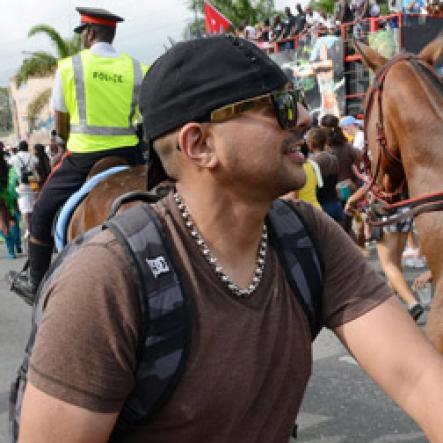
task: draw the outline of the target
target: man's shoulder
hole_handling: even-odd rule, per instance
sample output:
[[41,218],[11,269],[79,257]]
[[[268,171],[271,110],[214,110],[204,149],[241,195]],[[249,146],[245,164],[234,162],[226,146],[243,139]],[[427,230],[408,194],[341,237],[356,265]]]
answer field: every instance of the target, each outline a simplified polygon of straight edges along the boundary
[[99,248],[103,248],[107,250],[112,251],[122,249],[122,246],[120,242],[116,237],[111,230],[107,229],[103,229],[96,234],[84,243],[83,243],[82,247],[91,247],[91,246]]
[[323,256],[325,250],[327,250],[330,243],[338,237],[342,237],[342,228],[320,208],[315,207],[311,204],[301,200],[292,199],[288,199],[289,204],[295,209],[301,218],[308,233],[314,241],[318,249],[321,256]]
[[90,287],[101,288],[109,288],[105,292],[112,293],[112,286],[111,281],[125,281],[127,286],[133,287],[135,272],[132,268],[132,263],[127,255],[123,246],[110,230],[106,229],[94,235],[83,243],[78,245],[73,243],[67,248],[75,248],[65,250],[65,254],[58,266],[56,266],[48,276],[47,284],[45,286],[49,292],[53,292],[51,288],[60,286],[61,281],[63,287],[67,281],[69,284],[74,280],[86,288]]
[[[70,263],[69,267],[76,266],[75,262],[83,266],[83,264],[88,262],[91,263],[98,261],[109,263],[112,262],[129,263],[123,246],[110,229],[103,229],[82,242],[72,243],[68,247],[75,248],[68,253]],[[62,266],[64,262],[62,261]]]
[[314,230],[315,231],[317,230],[319,225],[327,224],[327,225],[336,223],[329,218],[329,217],[325,215],[323,211],[315,207],[311,204],[302,200],[292,199],[285,200],[292,206],[310,231]]

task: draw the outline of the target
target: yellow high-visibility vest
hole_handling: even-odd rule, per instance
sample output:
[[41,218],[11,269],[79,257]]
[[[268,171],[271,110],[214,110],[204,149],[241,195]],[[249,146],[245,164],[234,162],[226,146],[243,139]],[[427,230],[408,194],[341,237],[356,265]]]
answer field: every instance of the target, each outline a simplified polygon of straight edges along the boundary
[[79,153],[86,153],[136,145],[138,141],[135,131],[135,125],[139,115],[138,104],[139,90],[147,67],[124,53],[117,57],[103,57],[93,54],[90,50],[86,49],[75,55],[60,61],[58,67],[61,78],[64,98],[69,116],[70,124],[70,132],[67,144],[68,151]]

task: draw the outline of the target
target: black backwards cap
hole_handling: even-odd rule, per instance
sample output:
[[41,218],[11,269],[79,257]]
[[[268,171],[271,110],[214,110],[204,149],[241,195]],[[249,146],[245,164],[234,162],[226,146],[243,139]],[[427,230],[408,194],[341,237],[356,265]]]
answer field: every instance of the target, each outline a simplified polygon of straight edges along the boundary
[[229,36],[206,37],[176,44],[163,55],[151,66],[142,83],[140,95],[140,109],[143,119],[145,138],[149,142],[178,128],[188,122],[207,120],[211,111],[234,102],[268,93],[281,88],[289,81],[279,66],[254,44],[243,39]]

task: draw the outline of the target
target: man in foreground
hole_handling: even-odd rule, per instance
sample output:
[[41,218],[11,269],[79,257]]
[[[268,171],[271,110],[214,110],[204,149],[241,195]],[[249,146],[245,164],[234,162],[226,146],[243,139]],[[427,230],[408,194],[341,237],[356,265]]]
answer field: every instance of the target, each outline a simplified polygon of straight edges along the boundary
[[[128,427],[111,441],[137,442],[287,442],[311,372],[312,336],[305,313],[292,292],[273,242],[269,238],[265,218],[274,199],[305,184],[300,147],[311,117],[296,100],[297,94],[285,91],[286,77],[279,67],[255,46],[241,39],[218,37],[177,44],[154,64],[143,82],[140,101],[147,137],[155,148],[168,175],[176,180],[176,191],[154,206],[170,244],[175,264],[189,298],[192,332],[182,375],[165,405],[137,425]],[[78,442],[99,443],[108,441],[123,406],[134,387],[142,331],[134,272],[116,238],[107,230],[88,243],[58,275],[46,291],[47,300],[32,355],[21,417],[19,442]],[[333,330],[368,374],[420,425],[432,442],[443,442],[443,432],[440,425],[443,403],[443,362],[392,295],[391,291],[368,264],[340,227],[319,211],[301,202],[293,202],[318,248],[324,266],[320,324]],[[305,274],[308,287],[312,276]],[[156,330],[162,325],[149,325]]]

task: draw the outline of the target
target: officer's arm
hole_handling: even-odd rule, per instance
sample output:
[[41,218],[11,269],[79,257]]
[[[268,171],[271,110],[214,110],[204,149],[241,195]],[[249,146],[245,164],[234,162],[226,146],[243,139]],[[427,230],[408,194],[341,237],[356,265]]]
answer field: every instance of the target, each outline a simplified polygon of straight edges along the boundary
[[430,441],[434,443],[443,442],[443,429],[441,422],[443,407],[443,357],[434,349],[397,300],[393,297],[362,316],[335,329],[337,335],[354,356],[362,367],[387,393],[398,405],[414,419],[423,430]]
[[69,135],[69,114],[62,112],[58,111],[54,111],[54,122],[55,128],[57,135],[61,137],[65,142],[66,143],[68,139]]
[[119,413],[97,413],[73,405],[57,399],[47,394],[28,383],[23,400],[20,424],[19,443],[103,443],[107,443]]
[[54,124],[57,135],[61,137],[66,143],[68,139],[69,135],[69,116],[64,94],[62,81],[61,74],[59,69],[57,69],[54,79],[52,91],[51,102],[51,107],[54,113]]

